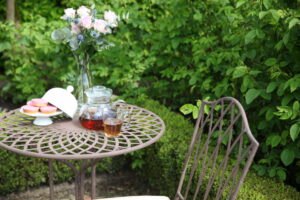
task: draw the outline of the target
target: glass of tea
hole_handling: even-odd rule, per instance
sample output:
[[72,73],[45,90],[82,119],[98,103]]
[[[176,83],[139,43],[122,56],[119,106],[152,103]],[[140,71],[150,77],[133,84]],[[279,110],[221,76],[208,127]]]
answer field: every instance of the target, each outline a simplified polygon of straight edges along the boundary
[[109,117],[105,119],[104,119],[103,123],[104,129],[104,133],[108,136],[118,136],[121,132],[121,128],[124,127],[125,122],[128,126],[130,120],[129,113],[129,112],[123,109],[118,109],[117,111],[117,115],[115,118]]

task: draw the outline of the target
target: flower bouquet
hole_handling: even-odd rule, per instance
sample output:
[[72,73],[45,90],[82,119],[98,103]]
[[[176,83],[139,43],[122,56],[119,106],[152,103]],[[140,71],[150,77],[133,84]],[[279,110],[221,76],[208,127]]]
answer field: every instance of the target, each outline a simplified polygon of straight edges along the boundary
[[78,67],[79,73],[77,84],[76,94],[78,101],[79,105],[86,103],[87,99],[85,94],[85,90],[91,87],[91,78],[89,70],[89,57],[98,51],[101,51],[110,47],[114,45],[110,42],[109,42],[106,36],[114,32],[114,30],[118,25],[119,17],[112,11],[105,11],[103,17],[104,18],[99,18],[94,6],[89,8],[85,6],[81,6],[76,10],[72,8],[68,8],[64,10],[64,15],[60,18],[67,22],[69,26],[62,28],[53,31],[51,35],[52,39],[56,42],[66,44],[70,48],[74,55],[76,59]]

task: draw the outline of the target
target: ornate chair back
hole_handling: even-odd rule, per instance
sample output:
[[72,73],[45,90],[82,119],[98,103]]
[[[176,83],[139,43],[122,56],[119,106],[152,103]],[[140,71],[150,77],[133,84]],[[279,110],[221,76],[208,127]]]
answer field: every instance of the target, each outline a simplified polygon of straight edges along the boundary
[[259,144],[251,133],[245,112],[241,104],[236,99],[229,97],[225,97],[213,102],[205,101],[202,102],[192,138],[186,158],[183,171],[180,180],[178,188],[176,193],[175,200],[222,199],[236,199],[239,190],[252,162],[258,148]]

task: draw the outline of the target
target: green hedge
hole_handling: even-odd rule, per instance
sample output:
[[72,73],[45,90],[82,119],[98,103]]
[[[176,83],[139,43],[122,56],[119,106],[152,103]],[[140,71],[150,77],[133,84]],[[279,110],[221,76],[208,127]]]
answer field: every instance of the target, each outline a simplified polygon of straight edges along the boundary
[[[47,182],[48,172],[47,160],[37,159],[25,156],[23,156],[1,149],[0,150],[0,195],[4,195],[12,192],[24,190],[30,187],[33,187],[41,184],[45,184]],[[70,180],[71,172],[66,169],[68,168],[61,165],[55,165],[55,181],[66,181]]]
[[[35,158],[24,156],[4,150],[0,148],[0,195],[5,195],[13,192],[22,191],[34,187],[42,185],[48,184],[48,160]],[[57,183],[73,180],[73,173],[68,166],[58,162],[54,162],[54,182]],[[123,165],[123,161],[122,157],[118,157],[120,158],[114,159],[110,158],[104,159],[99,163],[97,165],[97,171],[99,172],[119,170]],[[113,162],[111,161],[116,160]]]
[[[157,102],[150,100],[145,100],[145,98],[138,98],[137,104],[150,110],[159,115],[164,121],[167,127],[164,136],[155,144],[143,150],[143,152],[136,152],[132,159],[143,159],[144,163],[140,167],[139,172],[142,178],[148,180],[150,185],[154,188],[160,190],[161,194],[168,195],[169,197],[173,197],[177,189],[180,175],[189,143],[192,136],[193,128],[193,124],[182,116],[171,111]],[[274,179],[257,176],[253,170],[250,170],[246,177],[243,185],[240,190],[238,198],[240,200],[271,200],[296,200],[300,199],[300,193],[294,188],[279,182]]]

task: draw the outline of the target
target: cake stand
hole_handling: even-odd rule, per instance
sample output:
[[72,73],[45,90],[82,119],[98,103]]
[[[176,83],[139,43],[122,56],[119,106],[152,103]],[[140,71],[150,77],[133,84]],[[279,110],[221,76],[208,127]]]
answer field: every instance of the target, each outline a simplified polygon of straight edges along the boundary
[[50,114],[46,114],[39,112],[34,114],[26,113],[24,112],[22,108],[20,110],[21,113],[32,117],[36,117],[34,121],[33,122],[34,125],[43,126],[47,126],[53,123],[53,122],[50,117],[56,116],[62,114],[62,111],[57,111],[54,113]]

